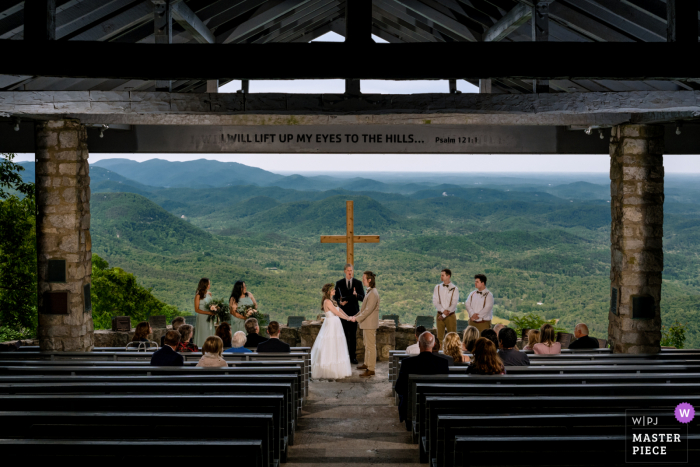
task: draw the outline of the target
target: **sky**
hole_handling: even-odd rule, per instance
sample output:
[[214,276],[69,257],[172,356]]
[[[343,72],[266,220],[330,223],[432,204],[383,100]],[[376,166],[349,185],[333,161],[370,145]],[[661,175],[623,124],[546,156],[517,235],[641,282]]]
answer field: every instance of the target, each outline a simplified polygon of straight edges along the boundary
[[[140,161],[156,158],[174,161],[183,161],[199,159],[208,159],[240,163],[283,174],[313,172],[330,173],[348,170],[355,172],[449,172],[463,173],[467,172],[492,173],[514,172],[529,173],[609,173],[609,155],[513,155],[413,154],[355,154],[345,157],[341,154],[113,154],[90,154],[90,163],[109,158],[125,158]],[[249,88],[250,93],[282,92],[287,93],[344,93],[344,80],[302,80],[290,81],[272,80],[268,81],[250,81]],[[447,81],[394,81],[362,80],[361,91],[365,93],[391,94],[436,93],[448,92],[449,86]],[[667,155],[664,161],[666,173],[700,173],[700,156],[679,156]],[[478,88],[461,79],[457,84],[458,90],[464,93],[477,93]],[[314,41],[342,42],[345,38],[330,31]],[[240,81],[234,81],[219,88],[219,92],[235,92],[241,88]],[[16,161],[33,160],[34,154],[18,154]],[[338,162],[352,158],[351,162],[344,164]],[[376,42],[386,42],[380,38],[373,36]],[[436,171],[436,160],[440,165],[440,169]]]

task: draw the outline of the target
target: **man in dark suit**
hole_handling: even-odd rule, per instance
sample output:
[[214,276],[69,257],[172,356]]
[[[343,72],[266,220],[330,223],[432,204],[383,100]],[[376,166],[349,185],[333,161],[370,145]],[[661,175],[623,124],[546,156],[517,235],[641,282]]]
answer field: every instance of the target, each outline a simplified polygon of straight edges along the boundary
[[419,336],[419,344],[420,354],[416,356],[403,359],[401,362],[400,372],[395,386],[395,390],[400,397],[399,411],[400,421],[406,420],[407,429],[410,430],[410,421],[406,419],[409,389],[408,376],[412,374],[417,375],[426,375],[449,374],[448,361],[432,353],[436,338],[428,330]]
[[589,336],[589,331],[587,325],[583,323],[580,323],[576,325],[574,333],[576,340],[568,346],[569,349],[595,349],[600,347],[598,340]]
[[244,347],[249,348],[257,348],[259,344],[268,340],[268,339],[263,337],[259,335],[259,327],[258,322],[256,318],[248,318],[245,322],[245,327],[247,334],[247,339]]
[[154,366],[183,366],[184,362],[184,357],[175,351],[177,346],[180,341],[180,335],[178,331],[169,330],[166,334],[164,340],[165,345],[155,352],[152,356],[150,364]]
[[517,342],[517,335],[514,329],[507,327],[503,327],[498,334],[500,345],[500,350],[498,350],[498,354],[502,359],[504,366],[530,366],[530,361],[526,353],[520,351],[516,346]]
[[257,353],[275,353],[284,352],[288,353],[292,350],[289,345],[279,339],[280,333],[280,327],[278,322],[273,321],[267,326],[267,331],[270,337],[268,340],[260,343],[257,347]]
[[[361,281],[353,278],[354,270],[352,264],[348,263],[344,267],[345,278],[336,282],[335,300],[337,300],[340,307],[348,316],[355,316],[360,310],[359,303],[365,299],[365,292]],[[341,320],[347,344],[349,356],[352,364],[357,364],[356,354],[357,332],[357,323],[346,320]]]

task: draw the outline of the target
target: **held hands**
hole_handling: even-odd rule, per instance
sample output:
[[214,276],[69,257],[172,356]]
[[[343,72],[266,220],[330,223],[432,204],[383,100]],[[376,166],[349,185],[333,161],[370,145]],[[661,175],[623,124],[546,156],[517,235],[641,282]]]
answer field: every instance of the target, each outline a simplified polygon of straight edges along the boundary
[[437,319],[438,321],[442,321],[444,319],[442,313],[443,312],[437,312]]
[[478,321],[480,318],[479,314],[477,313],[476,313],[471,316],[472,321]]

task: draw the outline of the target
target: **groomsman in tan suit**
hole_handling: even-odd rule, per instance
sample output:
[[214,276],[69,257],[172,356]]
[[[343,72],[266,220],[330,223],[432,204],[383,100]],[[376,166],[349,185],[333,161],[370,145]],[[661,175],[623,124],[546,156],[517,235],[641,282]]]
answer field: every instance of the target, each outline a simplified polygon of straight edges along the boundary
[[364,364],[356,367],[361,370],[367,370],[359,376],[364,377],[369,377],[375,375],[376,362],[377,358],[376,341],[376,331],[378,327],[378,319],[380,299],[376,287],[376,275],[370,271],[365,271],[362,278],[363,285],[368,288],[360,312],[351,318],[352,321],[361,323],[359,325],[363,332],[364,350]]

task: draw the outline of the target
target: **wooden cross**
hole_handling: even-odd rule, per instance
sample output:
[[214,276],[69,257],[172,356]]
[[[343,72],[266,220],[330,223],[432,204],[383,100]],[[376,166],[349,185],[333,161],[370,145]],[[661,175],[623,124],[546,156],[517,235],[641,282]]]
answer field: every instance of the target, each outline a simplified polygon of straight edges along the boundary
[[347,263],[354,265],[354,243],[380,243],[380,235],[354,235],[354,202],[349,199],[346,203],[346,235],[331,235],[321,236],[320,239],[321,243],[346,243],[347,247]]

